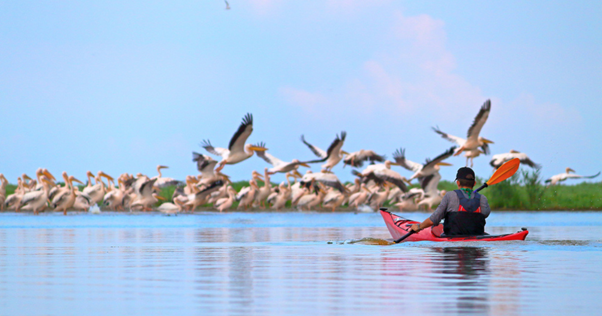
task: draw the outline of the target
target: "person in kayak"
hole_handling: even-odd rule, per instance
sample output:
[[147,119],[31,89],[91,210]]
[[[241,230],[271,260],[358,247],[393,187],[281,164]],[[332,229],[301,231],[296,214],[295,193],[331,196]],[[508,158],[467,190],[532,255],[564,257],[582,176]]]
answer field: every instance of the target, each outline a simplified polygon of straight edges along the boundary
[[457,170],[456,181],[458,189],[447,193],[443,198],[440,204],[430,217],[425,220],[421,223],[412,225],[411,229],[416,232],[434,225],[438,225],[443,218],[444,220],[444,233],[446,236],[463,235],[485,235],[484,230],[487,218],[491,211],[486,197],[472,190],[476,182],[474,170],[465,166]]

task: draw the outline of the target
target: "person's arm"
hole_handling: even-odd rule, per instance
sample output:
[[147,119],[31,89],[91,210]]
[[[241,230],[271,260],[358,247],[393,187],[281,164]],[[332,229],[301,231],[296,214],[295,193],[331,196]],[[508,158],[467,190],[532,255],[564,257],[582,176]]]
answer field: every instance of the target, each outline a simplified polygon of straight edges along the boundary
[[428,218],[421,223],[412,225],[411,229],[417,232],[421,230],[437,224],[442,220],[445,214],[450,197],[449,192],[443,197],[441,202],[433,214]]
[[488,203],[488,199],[483,195],[481,195],[480,205],[481,209],[481,213],[485,216],[486,219],[490,214],[491,210],[489,205]]

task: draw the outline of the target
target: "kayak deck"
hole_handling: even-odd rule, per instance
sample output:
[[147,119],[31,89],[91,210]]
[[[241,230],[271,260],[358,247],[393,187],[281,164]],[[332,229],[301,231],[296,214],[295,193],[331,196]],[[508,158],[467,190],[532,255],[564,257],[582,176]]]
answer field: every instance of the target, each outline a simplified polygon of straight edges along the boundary
[[[411,235],[404,241],[437,241],[441,242],[450,241],[497,241],[520,240],[524,240],[529,233],[527,229],[523,227],[522,231],[515,233],[500,235],[488,235],[466,236],[442,236],[443,232],[443,225],[439,224],[430,228],[424,229],[417,233]],[[418,224],[419,222],[410,220],[391,213],[385,209],[381,209],[380,212],[384,220],[386,225],[394,240],[398,239],[405,235],[410,231],[410,227],[414,224]]]

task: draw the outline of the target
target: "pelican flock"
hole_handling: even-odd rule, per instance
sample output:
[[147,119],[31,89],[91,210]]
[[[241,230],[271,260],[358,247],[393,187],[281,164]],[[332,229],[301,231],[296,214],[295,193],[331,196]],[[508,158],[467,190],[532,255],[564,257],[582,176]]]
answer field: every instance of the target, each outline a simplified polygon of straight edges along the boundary
[[[0,210],[37,213],[46,212],[90,211],[98,212],[96,205],[101,204],[103,208],[115,211],[134,211],[147,212],[155,210],[168,215],[184,212],[193,212],[200,207],[224,212],[235,207],[245,210],[258,208],[277,210],[290,207],[306,210],[322,208],[333,211],[344,205],[360,210],[375,210],[386,203],[397,206],[402,211],[431,210],[440,203],[445,191],[438,188],[441,177],[440,166],[451,166],[445,160],[464,153],[466,165],[474,166],[474,160],[481,155],[489,155],[492,142],[480,135],[491,111],[491,101],[487,100],[479,110],[467,132],[467,137],[463,138],[446,133],[437,127],[433,127],[434,131],[443,138],[456,144],[432,159],[425,159],[425,163],[417,163],[406,158],[406,150],[400,147],[392,153],[393,160],[387,160],[386,156],[369,149],[360,149],[350,153],[343,149],[347,135],[346,130],[337,134],[326,151],[310,143],[301,135],[300,140],[318,159],[309,160],[287,155],[289,160],[282,160],[273,155],[263,141],[248,143],[253,131],[253,116],[249,113],[245,115],[226,148],[214,147],[207,138],[200,145],[210,154],[220,157],[219,162],[208,155],[192,152],[192,160],[196,165],[199,175],[188,175],[183,182],[163,175],[161,171],[170,167],[163,165],[157,165],[157,175],[150,177],[146,175],[124,173],[116,179],[102,171],[86,173],[87,184],[62,171],[62,184],[47,169],[37,168],[34,179],[24,173],[18,179],[12,193],[7,195],[8,181],[0,172]],[[222,172],[227,165],[240,164],[255,155],[267,164],[262,173],[252,170],[250,183],[236,192],[228,175]],[[519,158],[521,163],[538,170],[542,167],[524,153],[511,150],[509,152],[493,155],[489,163],[495,170],[512,158]],[[575,174],[573,169],[567,167],[565,172],[553,176],[545,181],[548,185],[556,185],[569,179],[594,179],[601,173],[587,176]],[[350,172],[357,177],[353,183],[344,184],[332,170],[342,161],[344,167],[355,168]],[[272,184],[271,176],[284,173],[286,180],[277,185]],[[319,172],[311,172],[311,164],[321,163]],[[413,179],[418,181],[418,187],[412,184]],[[304,173],[299,172],[300,167],[306,168]]]

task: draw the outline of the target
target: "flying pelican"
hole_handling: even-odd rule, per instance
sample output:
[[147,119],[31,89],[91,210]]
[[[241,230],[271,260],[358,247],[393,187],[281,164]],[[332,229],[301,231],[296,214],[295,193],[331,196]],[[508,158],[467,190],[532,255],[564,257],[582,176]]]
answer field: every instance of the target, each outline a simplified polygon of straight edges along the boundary
[[302,134],[301,138],[302,142],[309,147],[312,152],[321,159],[309,161],[305,163],[310,163],[327,162],[321,166],[324,171],[329,171],[341,161],[343,157],[343,154],[349,154],[341,149],[344,144],[346,136],[346,132],[342,131],[339,138],[338,134],[333,142],[332,142],[327,151],[321,149],[308,143]]
[[[474,120],[467,133],[467,139],[465,139],[442,132],[437,128],[433,127],[433,130],[447,140],[455,143],[460,146],[454,154],[455,157],[463,151],[471,151],[480,147],[485,154],[489,154],[489,149],[488,144],[492,144],[494,142],[479,136],[481,130],[488,118],[490,112],[491,106],[490,100],[487,100],[483,105]],[[468,160],[473,158],[467,156],[467,160],[466,164],[468,167]],[[476,151],[469,154],[472,156],[476,154]]]
[[[457,148],[454,146],[449,149],[443,153],[431,160],[427,158],[424,165],[409,178],[408,181],[415,179],[428,176],[438,172],[441,166],[451,166],[451,164],[442,161],[446,159],[453,155],[454,151]],[[400,161],[405,160],[405,158],[402,151],[397,151],[393,154],[396,161]],[[405,162],[412,167],[412,171],[419,164],[409,162]],[[400,163],[402,166],[404,164]],[[398,155],[401,154],[401,156]]]
[[[370,165],[360,173],[361,177],[365,179],[366,182],[371,179],[379,183],[389,182],[397,186],[401,191],[406,192],[409,190],[404,182],[408,182],[408,180],[395,171],[391,170],[391,165],[399,165],[398,163],[387,160],[382,164],[378,164]],[[387,192],[390,190],[387,188]]]
[[251,134],[253,130],[253,118],[251,114],[247,113],[237,131],[233,136],[230,141],[228,149],[215,147],[212,146],[209,140],[204,140],[201,146],[206,149],[209,153],[222,157],[222,162],[221,160],[216,171],[221,171],[226,164],[235,164],[243,161],[251,157],[255,151],[264,151],[268,148],[259,147],[248,144],[244,145]]
[[230,10],[230,8],[229,4],[227,0],[224,0],[226,5],[225,11],[226,10]]
[[[257,151],[257,156],[261,158],[265,161],[274,167],[268,170],[269,174],[295,172],[297,176],[302,177],[297,170],[299,166],[303,166],[308,168],[310,167],[307,163],[299,161],[298,159],[294,159],[290,162],[285,162],[273,156],[265,151]],[[261,142],[256,146],[265,148],[266,147],[265,143]]]
[[157,181],[155,182],[155,186],[159,187],[157,188],[162,188],[170,186],[177,185],[181,182],[180,181],[167,177],[162,177],[161,169],[165,169],[169,168],[168,166],[158,165],[157,168],[158,176],[156,176],[150,179],[154,179],[157,178]]
[[420,188],[413,188],[399,198],[400,202],[396,203],[395,206],[399,207],[400,211],[418,211],[417,201],[423,198],[424,194],[424,190]]
[[495,169],[497,169],[506,162],[511,160],[515,158],[519,158],[521,163],[522,164],[526,164],[532,168],[537,169],[541,168],[541,166],[533,161],[525,154],[514,150],[510,150],[510,152],[506,153],[493,155],[492,160],[491,158],[490,165]]
[[348,189],[341,183],[336,175],[332,173],[325,173],[321,172],[317,173],[313,173],[309,170],[302,178],[300,182],[301,185],[305,185],[310,183],[314,181],[321,183],[327,186],[335,188],[341,192],[346,193]]
[[564,181],[568,179],[591,179],[596,177],[600,175],[600,172],[594,175],[590,176],[583,176],[575,174],[570,174],[571,171],[576,172],[574,170],[570,168],[566,168],[566,169],[565,173],[557,174],[544,181],[550,185],[554,185],[560,182]]
[[380,162],[384,162],[386,158],[382,155],[377,155],[374,151],[370,150],[362,150],[364,149],[358,151],[350,153],[343,159],[344,165],[349,165],[353,167],[362,167],[365,161],[369,161],[373,163],[377,161]]

